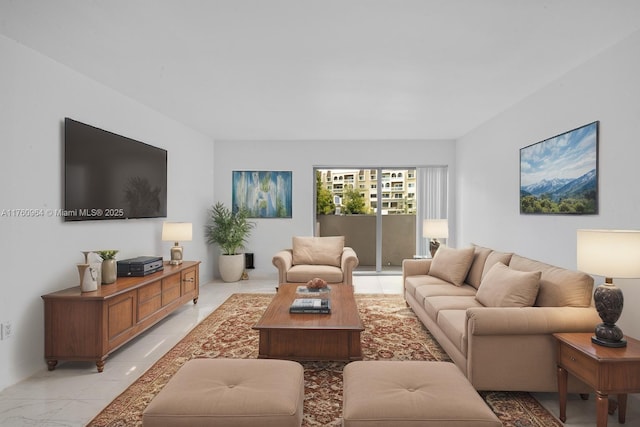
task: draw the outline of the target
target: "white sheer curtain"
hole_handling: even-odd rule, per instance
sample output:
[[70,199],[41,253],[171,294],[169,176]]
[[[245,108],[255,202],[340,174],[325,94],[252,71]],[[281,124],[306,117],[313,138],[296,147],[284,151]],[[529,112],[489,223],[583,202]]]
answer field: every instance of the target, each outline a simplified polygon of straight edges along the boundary
[[448,182],[448,170],[447,166],[416,167],[418,194],[417,192],[416,237],[416,253],[422,255],[429,254],[429,244],[427,239],[422,236],[423,219],[444,219],[448,218],[447,206]]

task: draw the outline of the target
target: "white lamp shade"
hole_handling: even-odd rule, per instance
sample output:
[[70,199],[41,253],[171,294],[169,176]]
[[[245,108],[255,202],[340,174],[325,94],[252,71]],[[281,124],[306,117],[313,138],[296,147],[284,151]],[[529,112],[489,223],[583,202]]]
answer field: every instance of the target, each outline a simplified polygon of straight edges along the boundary
[[434,239],[441,238],[448,238],[448,219],[425,219],[423,222],[423,237],[426,237]]
[[162,232],[162,241],[172,241],[176,242],[183,241],[192,241],[192,223],[180,222],[164,222]]
[[640,278],[640,231],[636,230],[577,230],[577,268],[587,273],[610,278]]

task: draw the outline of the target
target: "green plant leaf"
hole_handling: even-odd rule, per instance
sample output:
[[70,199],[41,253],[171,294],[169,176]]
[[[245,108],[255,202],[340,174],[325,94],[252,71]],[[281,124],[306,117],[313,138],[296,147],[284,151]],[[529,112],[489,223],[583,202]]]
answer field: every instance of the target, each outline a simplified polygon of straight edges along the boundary
[[239,209],[235,214],[221,202],[218,202],[210,208],[209,215],[209,220],[205,228],[205,235],[208,244],[217,244],[221,249],[223,254],[228,255],[235,255],[238,249],[243,248],[255,224],[248,220],[249,212],[245,209]]
[[102,250],[94,252],[96,253],[104,260],[111,259],[115,259],[115,257],[118,252],[118,250]]

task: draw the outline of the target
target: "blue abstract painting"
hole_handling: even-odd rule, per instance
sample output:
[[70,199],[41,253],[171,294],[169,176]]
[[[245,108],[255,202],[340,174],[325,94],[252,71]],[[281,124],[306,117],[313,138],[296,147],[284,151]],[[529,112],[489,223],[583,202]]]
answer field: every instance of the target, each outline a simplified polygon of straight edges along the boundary
[[242,208],[248,210],[251,218],[292,218],[292,171],[233,171],[232,191],[233,213]]

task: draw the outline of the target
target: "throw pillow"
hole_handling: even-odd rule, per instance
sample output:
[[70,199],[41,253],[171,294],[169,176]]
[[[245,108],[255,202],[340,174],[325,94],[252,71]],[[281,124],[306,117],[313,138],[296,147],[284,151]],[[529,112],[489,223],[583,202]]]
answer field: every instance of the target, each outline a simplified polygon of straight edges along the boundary
[[329,265],[339,267],[341,266],[341,261],[344,244],[344,236],[331,236],[327,237],[293,237],[292,241],[293,265]]
[[593,287],[593,278],[588,274],[551,265],[514,254],[510,263],[510,267],[517,270],[526,271],[542,271],[540,282],[540,287],[536,301],[535,306],[561,307],[563,306],[588,307],[592,303]]
[[435,255],[431,263],[428,274],[435,277],[445,280],[457,286],[462,286],[472,263],[474,258],[474,247],[459,249],[449,248],[444,246],[440,246]]
[[502,263],[507,266],[510,266],[510,262],[513,254],[511,253],[506,253],[495,251],[493,251],[486,259],[482,273],[481,279],[483,279],[492,267],[498,262]]
[[540,280],[541,272],[525,272],[512,269],[500,262],[493,265],[482,281],[476,294],[476,298],[482,305],[490,307],[526,307],[533,306],[540,286]]
[[492,253],[492,249],[476,245],[472,243],[472,247],[474,247],[474,258],[465,281],[472,286],[477,289],[481,282],[482,273],[484,268],[487,257]]

